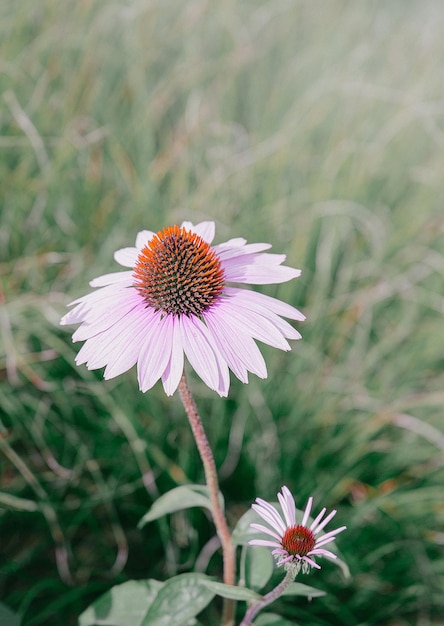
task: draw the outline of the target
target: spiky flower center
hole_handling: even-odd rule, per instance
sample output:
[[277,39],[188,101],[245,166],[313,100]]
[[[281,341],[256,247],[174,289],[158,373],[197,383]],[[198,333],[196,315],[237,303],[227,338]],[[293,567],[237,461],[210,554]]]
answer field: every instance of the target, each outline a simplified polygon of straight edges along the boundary
[[146,245],[141,251],[134,268],[135,286],[141,294],[148,305],[167,314],[180,315],[194,315],[199,316],[211,307],[223,291],[225,282],[223,269],[219,257],[210,246],[198,235],[178,226],[172,226],[159,231]]
[[310,551],[314,549],[316,541],[314,536],[310,529],[301,525],[297,525],[292,527],[287,528],[282,539],[282,546],[289,554],[294,556],[298,555],[301,557],[306,556]]

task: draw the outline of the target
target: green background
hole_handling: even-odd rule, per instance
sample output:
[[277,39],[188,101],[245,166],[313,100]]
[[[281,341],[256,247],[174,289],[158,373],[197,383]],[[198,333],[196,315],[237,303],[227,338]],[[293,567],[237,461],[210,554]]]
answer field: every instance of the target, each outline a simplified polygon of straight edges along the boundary
[[[69,329],[58,327],[67,302],[87,292],[89,279],[119,268],[111,257],[115,249],[133,245],[137,231],[188,221],[216,220],[216,243],[238,236],[272,243],[274,252],[287,254],[287,264],[303,269],[301,279],[262,290],[302,309],[308,321],[297,325],[304,338],[287,354],[263,346],[270,377],[243,385],[233,378],[229,398],[222,400],[193,375],[189,375],[214,452],[232,526],[257,496],[273,500],[283,483],[291,488],[301,509],[312,494],[318,507],[338,508],[335,523],[348,525],[336,542],[353,575],[344,581],[330,564],[302,580],[329,592],[310,604],[303,598],[281,600],[275,608],[296,624],[394,626],[444,624],[443,384],[444,156],[444,7],[441,1],[354,2],[337,0],[205,1],[3,0],[0,6],[0,480],[0,599],[23,616],[23,626],[72,624],[88,604],[112,585],[133,578],[164,578],[198,568],[218,576],[221,558],[212,552],[214,530],[205,513],[186,510],[137,531],[136,524],[159,494],[186,482],[203,482],[203,473],[179,398],[166,398],[160,384],[147,394],[138,393],[135,370],[109,382],[73,363],[79,344],[72,345]],[[203,624],[218,623],[211,607],[200,619]]]

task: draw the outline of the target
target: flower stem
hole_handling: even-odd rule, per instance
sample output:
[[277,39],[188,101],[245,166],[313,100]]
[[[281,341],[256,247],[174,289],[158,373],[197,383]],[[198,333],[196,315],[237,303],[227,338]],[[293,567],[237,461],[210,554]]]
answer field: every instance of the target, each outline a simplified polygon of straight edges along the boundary
[[[218,536],[222,546],[224,571],[223,576],[224,584],[235,585],[235,548],[231,540],[231,536],[219,498],[219,489],[216,466],[211,448],[209,443],[193,397],[184,372],[183,374],[178,387],[179,394],[188,418],[204,468],[205,476],[210,498],[212,515]],[[232,626],[234,622],[234,612],[235,604],[233,600],[225,599],[222,622],[222,626]]]
[[289,568],[284,579],[273,589],[259,600],[251,605],[248,609],[243,620],[239,626],[250,626],[257,613],[277,599],[285,590],[289,585],[295,579],[296,571],[294,568]]

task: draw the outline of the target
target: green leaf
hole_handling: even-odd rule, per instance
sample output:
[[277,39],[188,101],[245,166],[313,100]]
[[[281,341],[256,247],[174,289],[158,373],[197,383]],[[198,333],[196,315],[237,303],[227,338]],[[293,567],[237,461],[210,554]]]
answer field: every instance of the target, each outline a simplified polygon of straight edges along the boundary
[[149,580],[129,581],[111,588],[82,613],[79,619],[79,626],[92,626],[98,624],[102,626],[141,626],[143,623],[150,607],[164,583],[150,579]]
[[261,613],[254,622],[254,626],[296,626],[297,622],[291,622],[274,613]]
[[8,608],[7,606],[0,602],[0,624],[3,626],[20,626],[21,621],[19,616]]
[[[211,512],[211,502],[208,493],[208,488],[204,485],[185,485],[177,487],[164,494],[155,502],[151,508],[142,518],[139,522],[138,527],[141,528],[147,523],[155,520],[167,514],[188,508],[197,507],[201,507],[208,508]],[[219,494],[221,504],[224,508],[223,496]]]
[[264,538],[264,534],[250,529],[250,524],[254,522],[257,523],[263,523],[263,521],[257,513],[253,509],[249,509],[238,521],[232,533],[232,541],[237,545],[248,545],[248,541],[252,539]]
[[[215,593],[207,587],[205,583],[208,579],[204,574],[190,573],[177,576],[165,582],[151,606],[140,626],[183,626],[188,621],[202,611],[213,598]],[[131,622],[127,622],[126,626]]]
[[325,596],[326,592],[304,584],[302,583],[293,582],[286,588],[282,595],[291,595],[304,596],[311,599],[312,598]]
[[241,601],[260,600],[261,596],[252,590],[244,587],[229,585],[208,580],[204,582],[206,587],[215,593],[215,594],[225,598]]
[[242,548],[246,551],[245,566],[245,574],[247,586],[255,590],[259,590],[263,588],[271,578],[274,567],[274,560],[270,550],[266,547],[254,546],[249,546]]

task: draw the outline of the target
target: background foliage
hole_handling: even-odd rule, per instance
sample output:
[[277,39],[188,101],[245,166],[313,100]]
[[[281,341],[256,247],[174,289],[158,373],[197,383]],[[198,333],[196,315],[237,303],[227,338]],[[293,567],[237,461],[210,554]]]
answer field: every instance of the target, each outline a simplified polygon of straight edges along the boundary
[[[215,219],[218,243],[234,235],[273,243],[275,252],[286,252],[289,264],[303,269],[302,279],[267,291],[304,310],[303,339],[287,355],[264,348],[270,378],[244,386],[233,379],[229,400],[222,401],[195,378],[191,380],[216,456],[233,525],[257,495],[272,499],[283,483],[295,492],[300,507],[311,493],[319,504],[338,509],[337,522],[349,526],[337,543],[353,574],[350,581],[341,580],[327,563],[322,574],[304,580],[329,592],[324,598],[281,600],[279,609],[294,623],[389,626],[443,624],[444,546],[442,394],[443,384],[444,95],[440,69],[444,66],[443,7],[441,0],[376,2],[262,0],[214,3],[203,0],[52,1],[4,0],[0,7],[0,173],[2,188],[0,223],[0,411],[0,598],[33,626],[72,624],[87,604],[112,585],[133,578],[159,578],[191,570],[196,557],[198,571],[220,572],[211,525],[203,511],[185,511],[136,531],[137,522],[160,493],[188,481],[204,481],[189,429],[177,398],[167,399],[159,386],[145,396],[138,392],[134,371],[111,382],[73,364],[77,348],[58,322],[67,302],[86,292],[89,279],[117,268],[111,257],[114,250],[132,244],[138,229],[156,229],[183,220]],[[210,610],[201,623],[216,623]]]

